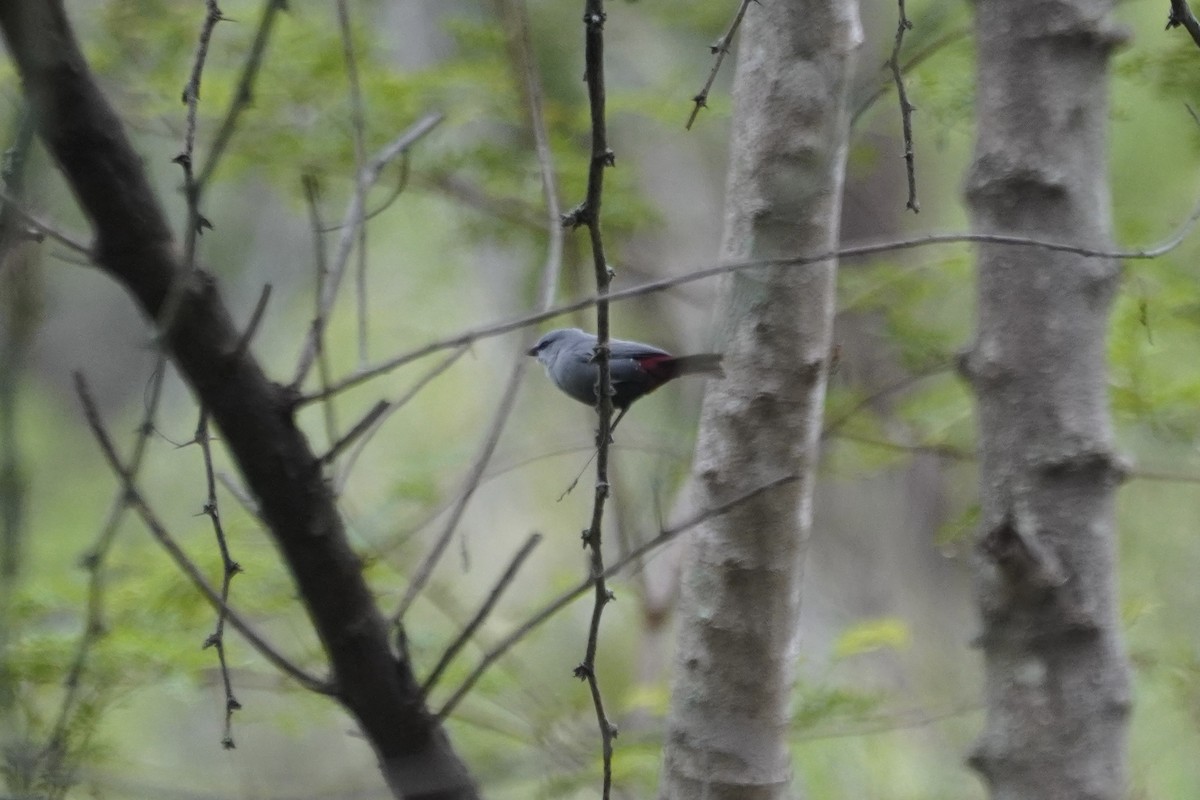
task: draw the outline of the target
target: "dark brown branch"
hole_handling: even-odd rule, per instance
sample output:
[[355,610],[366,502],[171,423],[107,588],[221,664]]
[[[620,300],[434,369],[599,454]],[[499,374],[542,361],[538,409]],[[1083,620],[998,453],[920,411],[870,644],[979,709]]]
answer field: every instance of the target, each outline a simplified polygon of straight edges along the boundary
[[391,406],[389,402],[380,400],[341,439],[332,444],[329,450],[320,458],[320,462],[325,465],[332,464],[345,449],[366,432],[388,411]]
[[894,78],[901,115],[908,190],[906,207],[915,213],[919,213],[920,207],[917,198],[915,172],[915,158],[911,119],[912,113],[915,109],[909,101],[902,73],[899,57],[905,33],[913,27],[912,22],[906,16],[906,0],[898,0],[898,20],[893,49],[888,64]]
[[542,539],[541,534],[533,533],[513,557],[505,571],[496,582],[482,606],[450,645],[446,648],[438,662],[423,684],[422,689],[423,694],[428,695],[448,666],[487,618],[504,592],[515,579],[517,573],[525,561]]
[[709,49],[716,57],[707,79],[700,92],[692,98],[694,105],[684,128],[690,130],[701,109],[707,107],[707,98],[731,43],[740,25],[748,6],[753,0],[742,0],[728,29]]
[[[174,326],[160,333],[166,350],[218,427],[224,442],[255,497],[333,667],[339,700],[354,717],[374,749],[389,786],[397,796],[428,797],[436,784],[439,798],[477,797],[471,778],[434,717],[424,708],[409,661],[392,653],[386,625],[363,578],[361,561],[352,549],[315,455],[293,419],[293,398],[285,388],[269,381],[250,352],[237,353],[241,334],[233,323],[211,276],[199,268],[189,276]],[[96,233],[95,258],[102,269],[125,286],[149,319],[159,318],[170,286],[182,269],[166,218],[118,118],[98,88],[68,24],[61,0],[8,0],[0,5],[0,24],[9,54],[15,63],[46,149],[56,160]]]
[[585,39],[585,79],[588,91],[592,138],[586,197],[581,205],[564,217],[564,225],[572,227],[586,226],[591,246],[598,301],[596,305],[597,341],[593,358],[597,366],[596,405],[598,420],[595,494],[589,527],[583,532],[584,546],[590,550],[590,569],[594,587],[594,601],[584,658],[574,671],[576,677],[588,683],[601,736],[603,771],[602,798],[608,800],[611,794],[613,741],[617,734],[616,726],[607,718],[599,685],[595,661],[603,609],[614,597],[605,582],[602,543],[602,528],[604,509],[610,488],[608,469],[613,409],[610,361],[610,328],[608,295],[613,274],[607,263],[602,239],[601,218],[604,170],[615,164],[615,158],[607,143],[603,29],[606,19],[603,0],[585,0],[584,21]]
[[232,714],[241,707],[234,694],[226,656],[224,633],[232,578],[243,570],[231,556],[220,515],[217,497],[207,413],[202,408],[194,439],[200,446],[203,456],[207,495],[203,510],[211,521],[222,560],[222,580],[217,622],[214,632],[205,640],[204,647],[214,647],[217,654],[225,696],[225,718],[222,744],[225,749],[234,749],[235,745],[232,733]]
[[[469,675],[437,712],[439,719],[447,717],[489,668],[494,663],[516,644],[563,608],[583,595],[597,583],[595,576],[590,576],[549,602],[531,616],[511,634],[485,653],[476,669]],[[775,480],[745,493],[727,502],[701,512],[679,524],[661,531],[657,536],[647,541],[607,568],[601,577],[608,578],[617,574],[631,564],[640,562],[645,556],[684,533],[712,518],[723,514],[768,492],[799,479],[796,475],[789,475]]]

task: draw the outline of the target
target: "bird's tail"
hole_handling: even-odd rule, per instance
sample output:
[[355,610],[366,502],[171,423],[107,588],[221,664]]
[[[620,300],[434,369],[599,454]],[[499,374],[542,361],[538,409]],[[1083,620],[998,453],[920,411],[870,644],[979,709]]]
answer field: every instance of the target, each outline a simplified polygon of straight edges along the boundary
[[700,373],[708,373],[720,377],[724,376],[722,365],[722,354],[706,353],[674,358],[672,362],[677,375],[682,375]]

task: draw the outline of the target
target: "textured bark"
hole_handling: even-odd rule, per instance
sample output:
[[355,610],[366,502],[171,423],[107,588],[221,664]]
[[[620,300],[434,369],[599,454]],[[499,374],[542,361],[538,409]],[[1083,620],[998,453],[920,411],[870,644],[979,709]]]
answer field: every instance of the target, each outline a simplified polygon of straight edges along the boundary
[[[982,526],[975,546],[974,571],[983,627],[980,643],[985,663],[987,714],[984,729],[970,760],[998,800],[1114,800],[1127,796],[1125,740],[1130,704],[1129,671],[1117,622],[1114,497],[1124,471],[1114,448],[1106,388],[1105,342],[1107,317],[1119,277],[1118,263],[1031,248],[986,246],[979,248],[978,333],[961,365],[979,400]],[[984,0],[977,4],[978,78],[978,140],[966,189],[975,231],[1026,235],[1104,249],[1112,246],[1107,166],[1107,64],[1119,36],[1107,20],[1111,0]]]
[[[812,519],[811,503],[833,320],[835,263],[825,262],[804,269],[774,268],[738,273],[727,280],[721,315],[726,379],[712,383],[704,405],[695,467],[697,507],[708,507],[783,475],[798,474],[802,478],[702,526],[694,535],[686,562],[661,797],[685,800],[780,798],[791,794],[792,775],[788,747],[804,551]],[[722,256],[731,261],[828,251],[836,245],[847,141],[847,99],[854,54],[862,36],[854,0],[806,0],[802,2],[750,4],[741,32],[734,88],[734,125]]]
[[[411,798],[470,798],[476,794],[466,770],[451,748],[442,729],[425,708],[408,662],[389,650],[386,625],[365,582],[317,460],[294,421],[291,400],[284,388],[268,380],[251,354],[239,346],[240,336],[219,296],[213,277],[198,269],[187,280],[183,302],[165,340],[172,359],[221,430],[221,438],[234,457],[293,576],[332,665],[338,698],[356,719],[378,755],[385,778],[396,795]],[[60,0],[5,0],[0,3],[0,27],[22,80],[41,140],[59,166],[95,229],[94,257],[102,269],[126,287],[147,316],[156,320],[182,267],[166,218],[116,115],[98,89],[70,29]]]

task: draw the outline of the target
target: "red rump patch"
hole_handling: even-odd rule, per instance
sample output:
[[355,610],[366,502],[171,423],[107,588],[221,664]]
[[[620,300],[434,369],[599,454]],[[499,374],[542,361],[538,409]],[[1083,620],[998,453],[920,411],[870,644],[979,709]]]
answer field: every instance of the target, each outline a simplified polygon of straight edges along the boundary
[[676,376],[676,366],[674,357],[666,354],[653,354],[645,356],[636,359],[640,367],[659,384],[669,381]]

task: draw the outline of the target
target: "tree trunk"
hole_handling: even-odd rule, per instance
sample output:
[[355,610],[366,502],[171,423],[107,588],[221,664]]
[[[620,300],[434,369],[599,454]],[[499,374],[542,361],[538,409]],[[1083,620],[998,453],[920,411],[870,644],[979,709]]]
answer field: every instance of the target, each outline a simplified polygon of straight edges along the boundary
[[58,165],[95,231],[93,258],[103,271],[122,284],[151,321],[159,319],[174,281],[184,280],[185,292],[172,325],[161,334],[173,361],[221,430],[223,440],[258,502],[264,519],[289,568],[333,669],[333,694],[355,718],[377,754],[382,774],[397,797],[446,800],[478,796],[470,775],[451,746],[439,721],[429,714],[405,653],[394,653],[388,643],[388,628],[363,577],[361,561],[351,548],[320,464],[294,420],[294,406],[285,388],[269,380],[247,348],[222,301],[214,278],[199,268],[186,277],[164,212],[114,110],[99,90],[71,30],[61,0],[1,0],[0,30],[21,78],[40,139]]
[[[661,797],[691,800],[781,798],[790,795],[792,779],[788,745],[804,551],[811,523],[811,503],[833,322],[835,263],[827,262],[803,268],[774,267],[734,274],[726,283],[721,318],[726,378],[712,383],[703,410],[695,466],[697,507],[709,507],[784,475],[797,474],[801,479],[707,523],[695,532],[686,562]],[[750,4],[744,18],[734,88],[734,116],[723,255],[728,262],[830,251],[836,245],[848,131],[847,98],[855,51],[862,37],[854,0],[806,0],[802,2]]]
[[[1126,731],[1130,705],[1129,672],[1119,629],[1116,603],[1114,497],[1124,471],[1114,449],[1106,386],[1105,342],[1107,317],[1120,274],[1117,262],[1028,247],[983,246],[979,250],[978,335],[960,364],[978,399],[982,525],[975,546],[974,571],[983,627],[980,643],[985,663],[987,718],[970,760],[998,800],[1115,800],[1126,796]],[[1107,64],[1120,35],[1106,19],[1111,0],[1058,0],[1049,6],[1037,0],[983,0],[977,4],[978,80],[978,140],[965,192],[976,232],[1017,234],[1099,248],[1112,247],[1107,176]]]

